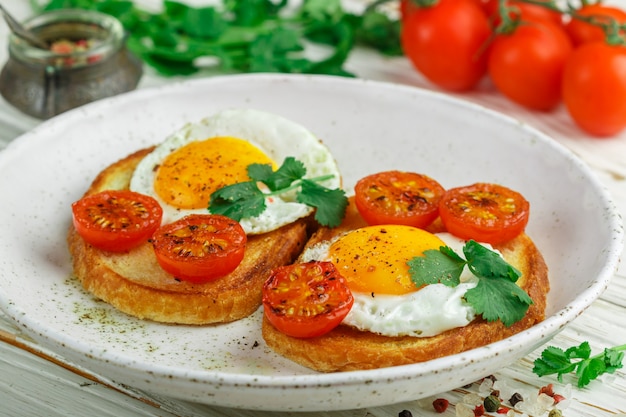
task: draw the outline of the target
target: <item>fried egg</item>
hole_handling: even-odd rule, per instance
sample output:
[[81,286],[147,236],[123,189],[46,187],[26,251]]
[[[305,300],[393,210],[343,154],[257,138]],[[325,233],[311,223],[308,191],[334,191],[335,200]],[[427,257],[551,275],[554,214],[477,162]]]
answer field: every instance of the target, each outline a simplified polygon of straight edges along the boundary
[[[464,299],[464,294],[477,285],[477,278],[465,267],[458,286],[450,287],[443,284],[432,284],[417,288],[410,277],[407,261],[429,249],[439,250],[441,246],[448,246],[460,255],[465,242],[448,233],[433,234],[415,227],[396,225],[363,227],[349,232],[331,241],[321,242],[307,249],[302,255],[302,261],[322,260],[333,262],[345,279],[353,294],[354,304],[343,323],[361,330],[388,336],[403,336],[426,337],[433,336],[454,328],[466,326],[476,317],[476,312]],[[485,244],[492,251],[491,245]]]
[[[248,181],[247,168],[252,163],[269,164],[276,170],[288,156],[292,156],[303,163],[307,171],[306,178],[332,174],[330,179],[319,184],[332,189],[342,186],[338,167],[328,148],[306,128],[282,117],[256,110],[240,109],[224,111],[195,123],[188,124],[171,135],[142,160],[135,170],[130,183],[131,190],[154,197],[163,207],[163,224],[172,222],[189,214],[207,213],[211,193],[227,185]],[[244,218],[240,222],[247,234],[257,234],[269,232],[310,214],[314,209],[295,200],[295,194],[291,192],[272,198],[266,198],[267,209],[259,216],[254,218]]]

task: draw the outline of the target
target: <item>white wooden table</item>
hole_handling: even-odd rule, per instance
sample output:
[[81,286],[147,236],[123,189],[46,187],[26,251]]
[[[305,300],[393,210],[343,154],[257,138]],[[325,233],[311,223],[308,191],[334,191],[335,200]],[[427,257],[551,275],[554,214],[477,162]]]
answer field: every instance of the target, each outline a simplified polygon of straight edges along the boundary
[[[0,416],[206,416],[275,416],[281,413],[227,409],[190,403],[156,396],[110,382],[98,375],[77,368],[31,341],[0,312]],[[459,97],[500,111],[532,125],[571,149],[588,164],[613,196],[622,216],[626,219],[626,132],[614,138],[601,140],[592,138],[575,128],[562,107],[551,114],[531,112],[512,104],[493,91],[493,86],[486,82],[476,91]],[[568,403],[564,415],[570,417],[626,414],[626,388],[625,369],[604,377],[584,389],[569,388],[552,378],[538,378],[532,372],[533,361],[545,346],[499,372],[496,376],[522,388],[539,387],[554,382],[556,391],[566,393]],[[626,342],[626,267],[621,264],[607,291],[549,344],[566,347],[589,340],[594,351]],[[371,51],[355,51],[349,62],[349,68],[360,77],[412,85],[418,87],[433,89],[403,58],[386,59]],[[415,401],[371,409],[303,414],[316,417],[396,416],[405,408],[415,415],[435,415],[429,401]],[[41,122],[22,114],[0,99],[0,149]],[[24,0],[5,0],[2,4],[20,18],[28,17],[30,10]],[[174,81],[159,77],[148,70],[138,88],[146,88]],[[7,59],[6,45],[8,31],[5,25],[0,25],[0,64]],[[440,394],[454,402],[463,398],[465,390],[461,389]],[[626,5],[626,0],[613,0],[618,4]],[[445,415],[455,415],[451,407]]]

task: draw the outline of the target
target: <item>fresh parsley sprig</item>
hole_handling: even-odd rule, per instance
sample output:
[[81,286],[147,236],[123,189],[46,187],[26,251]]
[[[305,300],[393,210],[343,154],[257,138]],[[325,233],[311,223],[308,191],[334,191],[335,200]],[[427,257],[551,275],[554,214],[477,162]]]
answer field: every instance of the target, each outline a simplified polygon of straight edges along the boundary
[[[355,76],[345,69],[346,60],[356,44],[369,46],[387,55],[401,55],[399,20],[390,18],[378,8],[369,8],[361,14],[348,13],[342,6],[341,0],[304,0],[296,7],[286,0],[224,0],[205,6],[194,7],[176,0],[162,0],[160,10],[155,11],[140,7],[137,0],[29,0],[34,13],[65,8],[77,8],[95,10],[112,15],[122,23],[128,36],[127,47],[160,74],[168,76],[193,74],[201,71],[207,75],[218,73],[259,72],[300,73]],[[311,42],[322,46],[328,53],[319,58],[313,58],[306,48]]]
[[465,293],[465,300],[487,321],[501,320],[505,326],[509,327],[516,322],[523,318],[533,300],[515,283],[522,274],[496,253],[470,239],[463,247],[464,259],[447,246],[443,246],[438,250],[426,250],[423,256],[416,257],[408,262],[412,279],[417,286],[438,283],[453,287],[459,285],[461,272],[466,265],[478,279],[478,285]]
[[[292,157],[287,157],[277,171],[273,171],[269,164],[251,164],[248,168],[248,175],[251,181],[234,184],[221,188],[211,194],[208,208],[211,213],[225,215],[239,222],[243,218],[259,216],[266,208],[266,198],[285,194],[294,191],[297,202],[316,208],[315,219],[322,226],[335,227],[339,225],[345,214],[348,202],[345,192],[340,189],[330,189],[318,184],[333,177],[332,175],[328,175],[311,178],[303,178],[306,174],[306,168],[302,162]],[[264,192],[259,188],[258,183],[264,183],[270,192]]]
[[553,374],[557,374],[557,379],[562,383],[563,375],[575,372],[578,379],[577,386],[581,388],[587,385],[593,380],[605,373],[613,373],[618,369],[622,368],[622,363],[624,356],[624,350],[626,350],[626,345],[622,345],[610,348],[605,348],[603,353],[591,356],[591,349],[588,342],[584,342],[579,345],[571,347],[565,350],[554,346],[550,346],[543,351],[540,357],[535,360],[533,371],[537,376],[544,376]]

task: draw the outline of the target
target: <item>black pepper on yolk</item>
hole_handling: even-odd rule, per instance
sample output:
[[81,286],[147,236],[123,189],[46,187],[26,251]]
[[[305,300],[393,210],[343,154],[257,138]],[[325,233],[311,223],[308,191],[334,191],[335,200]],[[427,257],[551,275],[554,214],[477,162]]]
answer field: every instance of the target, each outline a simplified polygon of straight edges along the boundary
[[401,295],[418,290],[410,277],[407,261],[417,256],[422,256],[424,251],[432,249],[437,250],[442,246],[446,245],[440,238],[424,230],[408,226],[396,225],[382,225],[365,227],[351,231],[330,245],[328,254],[330,260],[334,263],[346,280],[351,290],[366,293]]
[[247,167],[252,163],[269,164],[276,170],[276,163],[258,148],[247,141],[231,137],[215,137],[205,140],[192,142],[172,152],[162,161],[157,170],[154,183],[154,189],[158,196],[168,204],[181,209],[192,209],[207,208],[211,193],[225,186],[250,180],[247,173]]

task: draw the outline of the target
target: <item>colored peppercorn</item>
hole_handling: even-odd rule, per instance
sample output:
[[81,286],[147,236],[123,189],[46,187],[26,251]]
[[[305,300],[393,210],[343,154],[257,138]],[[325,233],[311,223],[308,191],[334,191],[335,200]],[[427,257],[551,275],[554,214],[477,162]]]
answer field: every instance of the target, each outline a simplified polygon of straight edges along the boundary
[[443,398],[438,398],[433,401],[433,407],[437,413],[444,413],[447,409],[449,405],[449,401],[447,399]]
[[513,394],[509,400],[509,402],[513,407],[519,402],[523,401],[523,399],[522,395],[516,392],[516,393]]
[[408,410],[403,410],[399,413],[398,417],[412,417],[412,413]]
[[497,411],[501,404],[499,398],[493,395],[489,395],[484,399],[483,403],[484,407],[487,412],[493,412]]
[[553,409],[549,412],[548,417],[562,417],[562,413],[561,410],[557,409]]

